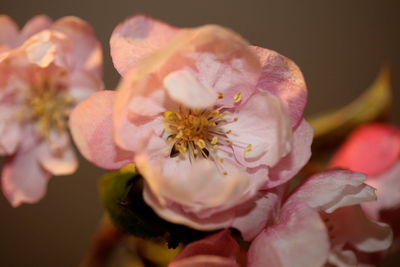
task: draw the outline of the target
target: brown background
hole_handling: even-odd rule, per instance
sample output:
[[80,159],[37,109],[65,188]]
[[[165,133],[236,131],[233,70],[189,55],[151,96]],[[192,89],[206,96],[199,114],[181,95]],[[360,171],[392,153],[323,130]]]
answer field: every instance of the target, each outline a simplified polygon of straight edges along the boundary
[[[221,0],[183,1],[162,0],[158,1],[114,0],[105,1],[61,0],[32,0],[28,1],[10,0],[1,0],[0,13],[11,15],[21,26],[33,15],[44,13],[55,19],[67,15],[76,15],[91,23],[104,48],[105,67],[104,78],[108,89],[114,89],[120,77],[113,68],[109,55],[108,41],[113,28],[128,16],[139,13],[146,14],[180,27],[187,27],[210,23],[220,24],[231,28],[240,33],[253,44],[273,49],[294,60],[303,71],[309,88],[309,100],[306,114],[308,115],[341,106],[359,95],[374,79],[382,63],[387,62],[392,66],[395,91],[394,121],[400,125],[400,31],[400,2],[395,0],[391,1],[344,0],[286,1],[225,1]],[[102,212],[98,199],[96,183],[97,177],[103,172],[82,159],[79,171],[74,176],[53,178],[49,184],[48,195],[37,205],[24,205],[16,209],[10,207],[4,197],[0,195],[0,266],[77,266],[84,255]]]

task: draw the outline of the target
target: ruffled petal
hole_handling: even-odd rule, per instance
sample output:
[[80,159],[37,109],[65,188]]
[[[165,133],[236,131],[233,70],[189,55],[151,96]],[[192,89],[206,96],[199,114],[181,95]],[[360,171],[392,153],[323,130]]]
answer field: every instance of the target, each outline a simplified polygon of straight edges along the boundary
[[370,216],[368,217],[378,220],[380,211],[383,210],[395,209],[400,208],[400,196],[399,192],[400,186],[400,159],[389,169],[379,175],[375,176],[368,177],[366,181],[367,184],[375,188],[376,188],[377,201],[362,203],[363,210]]
[[[231,236],[229,230],[224,230],[220,232],[209,236],[205,238],[195,242],[191,243],[184,248],[169,266],[171,267],[194,266],[239,266],[235,260],[235,258],[240,252],[239,246],[236,242]],[[198,265],[201,263],[206,265]]]
[[318,210],[330,213],[340,207],[351,206],[366,201],[376,200],[376,196],[373,188],[363,183],[367,177],[363,174],[347,170],[335,169],[316,174],[308,179],[294,191],[294,193],[288,198],[287,203],[300,202],[306,202],[309,206]]
[[100,79],[102,75],[102,53],[101,46],[99,42],[96,38],[92,28],[88,23],[79,18],[71,16],[67,16],[60,19],[56,21],[52,27],[53,30],[59,31],[66,35],[72,46],[73,58],[71,59],[73,68],[78,69],[84,69],[95,74]]
[[112,134],[113,132],[112,111],[115,95],[115,91],[102,91],[94,94],[88,99],[81,103],[71,112],[69,124],[74,141],[83,156],[90,161],[100,167],[107,169],[119,169],[125,164],[133,162],[133,153],[121,149],[116,146],[113,140]]
[[0,52],[6,51],[15,47],[18,43],[18,27],[15,23],[9,16],[5,15],[0,15]]
[[[23,203],[35,203],[41,199],[45,194],[47,187],[47,183],[51,176],[49,172],[42,168],[37,161],[38,151],[37,147],[29,140],[24,140],[25,144],[18,151],[14,156],[8,157],[3,167],[2,174],[2,189],[4,194],[12,206],[16,207]],[[27,139],[31,139],[29,136]]]
[[300,266],[298,267],[321,266],[325,263],[328,256],[330,245],[326,229],[320,217],[316,211],[306,205],[297,203],[293,203],[289,205],[285,205],[278,221],[275,225],[269,227],[259,234],[251,244],[248,253],[248,267],[262,267],[267,265],[271,267]]
[[265,91],[268,91],[281,99],[286,105],[289,111],[292,127],[295,127],[302,119],[305,106],[307,102],[307,88],[302,73],[296,64],[289,59],[273,51],[259,47],[252,47],[253,51],[258,55],[262,68],[261,74],[257,84],[257,87]]
[[310,124],[303,119],[293,132],[292,150],[289,154],[279,161],[279,163],[270,169],[269,180],[264,188],[271,188],[288,181],[296,175],[301,169],[307,163],[311,156],[311,145],[313,138],[313,130]]
[[[154,194],[161,197],[193,208],[197,207],[201,209],[223,205],[232,206],[232,203],[237,203],[242,198],[250,183],[248,176],[243,173],[233,173],[229,175],[223,175],[217,168],[214,163],[208,160],[201,160],[191,163],[187,160],[182,160],[174,158],[170,159],[158,159],[151,163],[149,157],[143,154],[140,154],[135,157],[136,166],[145,178],[151,189]],[[207,183],[203,182],[207,176]]]
[[361,127],[354,131],[336,154],[331,163],[331,167],[341,167],[364,173],[370,176],[376,175],[383,172],[392,166],[400,157],[400,130],[392,126],[384,124],[373,124]]
[[358,250],[365,252],[373,252],[382,251],[390,247],[393,238],[393,234],[389,225],[383,223],[371,221],[364,213],[359,205],[352,205],[354,206],[345,207],[338,209],[331,214],[327,214],[324,219],[330,231],[329,233],[333,241],[333,246],[338,246],[342,247],[348,242]]
[[261,196],[253,202],[250,202],[249,205],[242,205],[236,209],[236,215],[234,219],[231,227],[238,229],[241,233],[244,240],[247,241],[252,241],[267,225],[271,225],[277,217],[280,210],[282,199],[283,194],[285,191],[285,186],[280,186],[270,190],[266,193],[260,193]]
[[52,21],[48,16],[44,15],[37,15],[32,18],[26,23],[21,32],[20,40],[21,44],[23,42],[35,34],[38,33],[43,30],[47,29],[52,25]]
[[167,43],[179,30],[179,29],[145,16],[140,15],[129,18],[117,26],[111,35],[110,44],[111,54],[113,61],[115,67],[122,76],[137,65],[142,59]]
[[263,164],[269,166],[273,166],[278,163],[281,158],[287,155],[291,148],[292,130],[290,124],[289,118],[284,107],[278,98],[267,92],[261,92],[254,95],[244,104],[237,108],[235,114],[230,119],[232,122],[222,126],[225,132],[231,132],[227,137],[233,142],[232,146],[237,160],[243,165],[247,167],[256,167]]
[[[136,151],[146,138],[152,133],[160,136],[164,128],[163,120],[160,117],[165,109],[164,104],[166,100],[165,94],[163,90],[154,90],[152,84],[154,80],[149,76],[138,82],[137,72],[134,70],[122,79],[115,97],[115,103],[113,109],[114,131],[114,139],[117,145],[126,150]],[[145,106],[143,102],[137,103],[144,99],[150,106]]]

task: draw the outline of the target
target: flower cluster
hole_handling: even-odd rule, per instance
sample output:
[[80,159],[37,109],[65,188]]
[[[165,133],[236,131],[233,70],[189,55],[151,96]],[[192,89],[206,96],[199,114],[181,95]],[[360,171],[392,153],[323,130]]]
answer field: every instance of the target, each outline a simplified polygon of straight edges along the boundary
[[69,113],[75,105],[86,98],[95,91],[102,89],[102,51],[99,43],[95,38],[91,27],[85,22],[75,17],[64,17],[53,23],[47,16],[38,16],[31,19],[21,31],[8,16],[0,16],[0,107],[1,111],[0,124],[0,153],[7,156],[2,173],[2,188],[5,195],[13,206],[17,206],[24,202],[32,203],[42,198],[45,193],[48,180],[53,175],[64,175],[74,173],[78,166],[78,161],[72,148],[68,132],[68,121]]
[[[274,51],[251,45],[234,31],[214,25],[180,29],[144,16],[135,16],[124,21],[112,33],[110,44],[113,64],[123,78],[115,91],[103,90],[101,79],[101,49],[89,25],[76,17],[67,17],[54,22],[43,16],[33,18],[20,32],[8,17],[2,15],[0,22],[0,150],[7,158],[2,175],[3,192],[14,207],[23,202],[35,202],[43,196],[50,175],[72,174],[77,169],[77,161],[69,139],[68,128],[81,154],[98,167],[115,171],[133,162],[144,182],[143,193],[140,186],[131,191],[125,181],[129,174],[121,181],[124,200],[116,204],[128,208],[115,214],[124,215],[132,203],[127,202],[132,193],[141,190],[146,207],[170,225],[179,225],[202,232],[210,231],[217,232],[186,246],[169,266],[353,266],[373,263],[392,243],[392,221],[378,222],[384,218],[381,212],[399,208],[398,185],[400,142],[399,130],[385,125],[372,125],[355,132],[334,157],[329,170],[314,174],[293,189],[293,179],[310,159],[313,129],[302,116],[307,100],[307,91],[303,75],[295,63]],[[227,229],[236,229],[240,232],[241,247]],[[128,221],[128,225],[144,224],[140,214],[135,214],[135,222]],[[376,148],[371,152],[370,143]]]

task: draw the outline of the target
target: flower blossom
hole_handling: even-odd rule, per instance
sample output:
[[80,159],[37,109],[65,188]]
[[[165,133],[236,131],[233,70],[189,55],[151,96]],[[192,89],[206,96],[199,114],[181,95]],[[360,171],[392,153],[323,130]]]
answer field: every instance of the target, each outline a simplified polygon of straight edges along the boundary
[[377,199],[373,188],[363,183],[366,178],[364,174],[338,169],[319,173],[309,178],[292,192],[283,204],[280,210],[280,214],[274,225],[266,227],[252,242],[248,252],[248,266],[252,267],[265,266],[266,262],[270,266],[326,266],[357,266],[363,262],[364,258],[356,259],[359,254],[369,254],[387,249],[392,241],[392,233],[390,228],[387,224],[371,221],[363,212],[358,204]]
[[101,76],[102,68],[102,54],[100,44],[96,39],[91,28],[87,23],[76,17],[64,17],[53,23],[47,16],[37,16],[30,20],[20,31],[14,22],[8,16],[0,16],[0,99],[1,105],[0,128],[0,153],[7,156],[2,172],[2,189],[4,194],[13,206],[17,206],[23,203],[35,203],[44,196],[49,178],[53,175],[65,175],[73,173],[77,169],[78,163],[70,142],[68,131],[68,119],[70,110],[78,103],[94,92],[102,88]]
[[363,126],[355,130],[341,147],[333,158],[331,164],[332,167],[342,167],[365,173],[367,177],[366,183],[375,188],[376,187],[377,201],[362,203],[362,207],[369,217],[375,220],[381,220],[390,224],[394,229],[396,247],[400,247],[400,218],[399,214],[400,202],[400,130],[391,125],[375,123]]
[[[116,92],[107,91],[97,93],[81,104],[72,112],[70,123],[75,142],[83,155],[98,166],[109,169],[116,169],[133,160],[145,180],[144,199],[159,216],[171,222],[186,225],[199,230],[212,230],[229,227],[238,228],[247,240],[251,240],[262,229],[273,213],[280,193],[277,186],[291,179],[309,159],[313,132],[310,126],[302,117],[307,95],[304,79],[298,67],[291,61],[275,52],[263,48],[250,46],[242,37],[223,27],[208,25],[191,29],[178,29],[143,16],[136,16],[125,21],[114,30],[111,39],[111,54],[116,68],[124,76]],[[271,189],[267,198],[260,190]]]

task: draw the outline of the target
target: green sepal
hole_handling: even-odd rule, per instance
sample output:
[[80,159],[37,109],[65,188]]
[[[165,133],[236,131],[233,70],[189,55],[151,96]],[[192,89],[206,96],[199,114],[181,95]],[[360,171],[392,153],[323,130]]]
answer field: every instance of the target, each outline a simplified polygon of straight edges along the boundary
[[110,172],[101,178],[99,184],[99,188],[102,204],[114,225],[122,232],[146,239],[157,240],[163,240],[168,243],[168,247],[175,248],[181,243],[185,244],[202,238],[211,233],[198,231],[184,226],[170,223],[160,218],[144,201],[142,196],[144,181],[142,177],[135,169],[133,164],[130,164],[118,171]]

